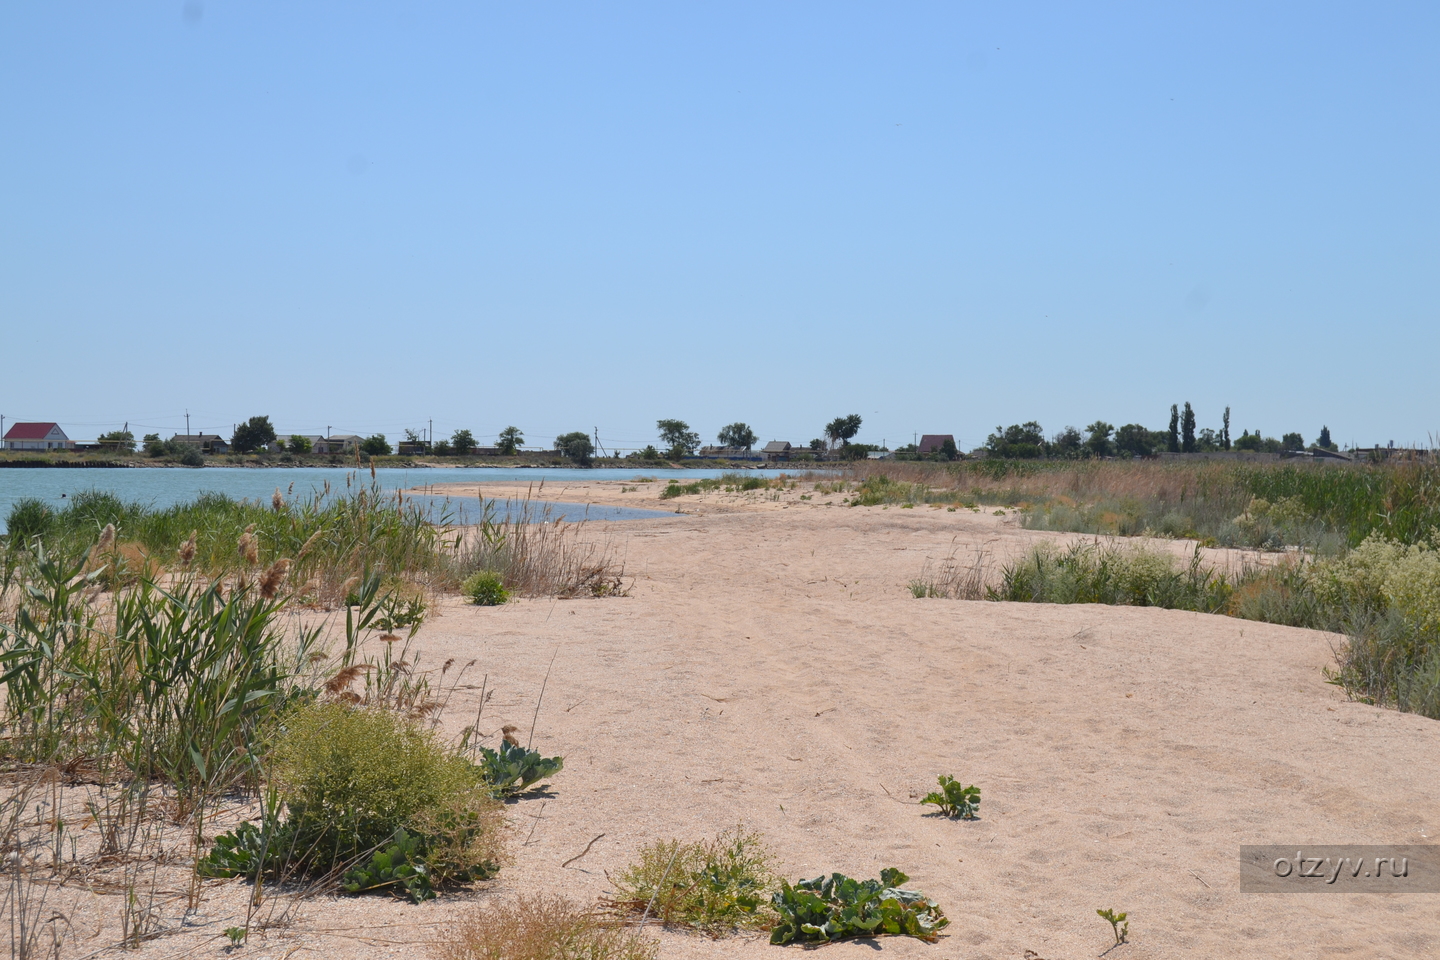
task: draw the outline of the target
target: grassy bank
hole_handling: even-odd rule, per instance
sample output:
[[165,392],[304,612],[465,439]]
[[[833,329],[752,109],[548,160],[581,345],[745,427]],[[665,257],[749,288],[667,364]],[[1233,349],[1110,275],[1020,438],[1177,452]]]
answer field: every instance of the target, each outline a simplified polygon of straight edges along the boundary
[[984,461],[951,465],[864,465],[854,473],[851,503],[1005,504],[1019,509],[1025,527],[1100,535],[1188,538],[1205,545],[1287,551],[1278,559],[1237,570],[1217,571],[1202,564],[1198,551],[1183,565],[1170,554],[1097,542],[1060,550],[1045,544],[991,576],[983,556],[952,558],[911,582],[914,595],[1033,602],[1147,605],[1190,610],[1345,633],[1332,678],[1354,698],[1440,718],[1440,467],[1422,462],[1387,465],[1272,465],[1130,462],[1049,463]]
[[995,504],[1021,508],[1026,526],[1038,529],[1125,536],[1152,535],[1198,539],[1219,546],[1271,548],[1294,544],[1329,553],[1356,546],[1374,533],[1405,544],[1423,542],[1440,522],[1440,465],[1418,462],[1389,465],[1319,463],[1260,465],[1199,462],[1115,461],[1017,461],[977,460],[952,464],[860,463],[848,473],[858,487],[853,504],[906,503]]

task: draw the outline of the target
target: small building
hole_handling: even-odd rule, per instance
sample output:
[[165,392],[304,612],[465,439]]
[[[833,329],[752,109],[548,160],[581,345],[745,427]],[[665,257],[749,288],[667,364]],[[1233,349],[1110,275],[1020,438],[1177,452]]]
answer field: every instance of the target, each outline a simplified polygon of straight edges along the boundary
[[327,453],[354,452],[358,450],[365,439],[357,435],[332,435],[324,440]]
[[868,460],[889,460],[894,459],[894,455],[891,451],[885,450],[871,451],[867,452],[866,456]]
[[219,455],[229,452],[229,444],[222,436],[210,434],[181,435],[177,434],[172,436],[170,443],[195,447],[203,453]]
[[749,458],[753,456],[751,450],[742,447],[728,446],[703,446],[698,452],[699,457],[709,459],[725,459],[729,460]]
[[789,459],[793,448],[789,442],[781,441],[769,441],[762,449],[762,453],[767,461],[784,461]]
[[947,440],[953,447],[955,443],[953,435],[927,435],[922,436],[917,446],[917,453],[922,455],[942,452]]
[[58,450],[73,450],[76,444],[69,439],[55,422],[17,422],[4,434],[3,443],[5,450],[49,451]]
[[409,456],[424,455],[428,453],[428,445],[424,442],[401,441],[397,445],[397,454],[401,456]]

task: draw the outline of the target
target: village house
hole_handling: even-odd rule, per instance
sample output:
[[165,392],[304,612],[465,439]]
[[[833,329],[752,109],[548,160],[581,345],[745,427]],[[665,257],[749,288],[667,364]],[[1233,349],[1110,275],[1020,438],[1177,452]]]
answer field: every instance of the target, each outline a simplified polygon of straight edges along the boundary
[[789,442],[781,441],[771,441],[766,444],[761,451],[767,461],[781,461],[788,460],[792,451],[792,446]]
[[[357,435],[332,435],[324,440],[326,453],[356,452],[365,439]],[[316,452],[320,452],[317,447]]]
[[199,434],[183,435],[177,434],[172,436],[170,442],[174,444],[196,447],[203,453],[219,455],[229,452],[229,444],[222,436],[210,434]]
[[68,438],[58,424],[53,422],[17,422],[3,435],[4,450],[48,451],[57,450],[73,450],[76,444]]
[[954,446],[954,436],[948,435],[923,435],[917,446],[917,453],[922,454],[940,453],[948,440]]

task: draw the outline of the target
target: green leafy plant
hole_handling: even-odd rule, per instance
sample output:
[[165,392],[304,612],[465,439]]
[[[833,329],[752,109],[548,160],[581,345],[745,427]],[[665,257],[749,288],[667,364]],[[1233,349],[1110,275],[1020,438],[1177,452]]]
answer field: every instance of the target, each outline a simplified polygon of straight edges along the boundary
[[953,818],[974,819],[978,816],[978,808],[981,801],[979,788],[973,785],[963,787],[961,782],[947,775],[939,775],[938,780],[941,791],[928,793],[921,803],[936,805],[945,816]]
[[481,747],[483,777],[496,796],[507,796],[522,792],[536,782],[552,777],[563,768],[563,757],[545,758],[538,752],[502,740],[498,750]]
[[1097,909],[1097,914],[1111,924],[1113,933],[1115,937],[1115,945],[1126,943],[1128,936],[1128,930],[1127,913],[1123,912],[1117,913],[1111,909]]
[[230,940],[232,948],[237,948],[243,944],[247,937],[247,930],[243,927],[228,927],[222,933]]
[[494,571],[482,570],[468,577],[461,586],[461,593],[475,605],[488,606],[503,605],[509,598],[509,592],[505,587],[500,575]]
[[779,917],[770,939],[771,944],[783,945],[800,942],[826,942],[849,938],[883,935],[903,935],[934,942],[939,931],[949,923],[939,906],[919,892],[899,888],[909,877],[894,867],[881,870],[880,880],[858,881],[838,873],[791,885],[784,881],[773,897],[773,905]]
[[403,889],[413,902],[420,903],[435,896],[430,870],[425,858],[426,849],[423,838],[408,833],[402,828],[397,830],[390,841],[343,875],[339,886],[347,893],[355,894],[398,887]]
[[769,927],[774,918],[760,909],[776,884],[771,868],[772,857],[759,834],[737,827],[709,841],[686,843],[676,840],[652,842],[640,850],[639,857],[615,879],[616,893],[612,906],[630,916],[654,917],[664,924],[689,927],[716,935],[733,930]]

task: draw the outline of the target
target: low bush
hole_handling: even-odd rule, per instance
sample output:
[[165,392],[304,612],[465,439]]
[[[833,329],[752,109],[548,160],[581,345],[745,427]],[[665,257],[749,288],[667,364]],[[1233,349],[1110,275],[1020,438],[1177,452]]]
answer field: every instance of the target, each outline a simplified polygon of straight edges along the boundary
[[1032,602],[1087,603],[1165,607],[1215,613],[1224,609],[1234,590],[1227,577],[1204,565],[1198,546],[1185,565],[1169,554],[1140,547],[1131,548],[1094,542],[1078,542],[1062,550],[1047,542],[1037,545],[1028,555],[1003,567],[998,585],[990,589],[991,599]]
[[336,880],[349,892],[400,887],[416,902],[434,895],[436,885],[491,878],[505,858],[502,808],[491,795],[483,770],[441,743],[432,731],[415,721],[384,710],[360,709],[337,703],[311,703],[288,713],[273,745],[271,778],[277,797],[259,827],[249,824],[221,837],[197,868],[205,876],[306,876]]
[[483,570],[469,576],[461,586],[461,592],[472,604],[484,606],[503,605],[510,597],[499,574],[493,571]]
[[617,893],[612,906],[632,918],[654,917],[667,926],[690,927],[715,935],[740,929],[767,928],[774,918],[760,909],[776,884],[771,868],[772,856],[759,835],[738,827],[708,841],[687,843],[676,840],[654,842],[641,849],[638,861],[630,865],[615,880]]
[[897,869],[888,868],[881,871],[880,880],[857,881],[838,873],[791,885],[782,881],[780,890],[774,894],[773,905],[779,916],[769,942],[779,945],[809,942],[825,942],[858,937],[871,937],[884,934],[909,936],[932,942],[949,922],[940,907],[921,893],[899,888],[909,877]]
[[592,910],[561,897],[535,896],[501,904],[479,905],[450,926],[452,933],[434,947],[440,960],[654,960],[658,953],[658,942],[634,930],[629,930]]

